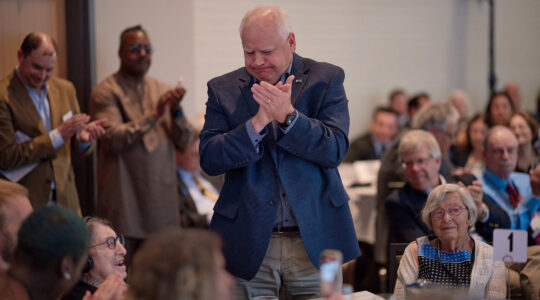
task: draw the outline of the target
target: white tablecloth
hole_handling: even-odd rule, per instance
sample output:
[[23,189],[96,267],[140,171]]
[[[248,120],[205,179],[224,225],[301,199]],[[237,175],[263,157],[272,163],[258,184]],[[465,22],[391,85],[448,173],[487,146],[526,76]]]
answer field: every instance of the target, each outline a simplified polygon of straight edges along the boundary
[[349,204],[358,240],[370,244],[374,244],[375,240],[376,201],[377,184],[377,175],[380,165],[380,160],[375,160],[371,161],[358,161],[354,163],[342,163],[338,169],[342,178],[342,181],[350,198]]

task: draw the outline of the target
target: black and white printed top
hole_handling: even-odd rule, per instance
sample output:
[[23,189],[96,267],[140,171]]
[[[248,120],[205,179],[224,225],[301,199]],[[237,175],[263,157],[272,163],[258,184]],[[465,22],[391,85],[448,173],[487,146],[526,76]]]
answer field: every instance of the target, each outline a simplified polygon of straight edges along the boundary
[[470,283],[474,255],[473,251],[461,250],[454,252],[446,252],[440,251],[439,241],[437,238],[437,248],[432,245],[427,238],[417,238],[418,248],[418,255],[419,273],[418,278],[426,280],[431,283],[435,283],[441,286],[451,288],[458,288],[469,287]]

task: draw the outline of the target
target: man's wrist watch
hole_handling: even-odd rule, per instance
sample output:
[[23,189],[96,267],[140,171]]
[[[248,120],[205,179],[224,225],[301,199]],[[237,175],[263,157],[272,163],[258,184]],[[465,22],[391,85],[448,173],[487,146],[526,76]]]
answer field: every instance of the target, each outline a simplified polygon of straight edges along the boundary
[[297,115],[297,113],[296,109],[291,112],[292,113],[287,114],[285,121],[283,123],[279,123],[280,127],[281,127],[284,129],[285,129],[292,124]]

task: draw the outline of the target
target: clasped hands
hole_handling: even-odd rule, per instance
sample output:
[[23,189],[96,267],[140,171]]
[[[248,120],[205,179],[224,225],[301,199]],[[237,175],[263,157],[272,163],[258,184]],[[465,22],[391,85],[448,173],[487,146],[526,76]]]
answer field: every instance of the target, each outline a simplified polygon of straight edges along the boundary
[[156,108],[153,115],[157,118],[161,117],[168,107],[170,112],[173,116],[178,112],[179,108],[179,104],[183,98],[186,91],[182,84],[184,78],[180,77],[176,86],[176,87],[169,90],[160,96]]
[[106,119],[102,119],[89,122],[91,117],[86,114],[82,113],[81,114],[77,114],[64,121],[58,128],[58,130],[64,141],[68,141],[74,134],[79,133],[79,141],[83,143],[92,142],[100,137],[105,134],[105,130],[102,126],[106,123]]
[[259,109],[256,114],[251,120],[253,127],[257,132],[261,132],[267,124],[275,120],[279,123],[283,123],[285,121],[288,114],[294,111],[294,108],[291,103],[291,99],[292,83],[294,79],[294,75],[290,75],[284,84],[280,80],[274,85],[263,81],[253,84],[251,89],[254,99],[259,105]]

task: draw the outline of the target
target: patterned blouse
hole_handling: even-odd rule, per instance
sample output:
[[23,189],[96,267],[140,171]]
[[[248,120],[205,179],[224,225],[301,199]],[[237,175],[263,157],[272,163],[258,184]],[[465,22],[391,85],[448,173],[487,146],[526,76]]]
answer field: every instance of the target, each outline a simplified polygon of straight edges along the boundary
[[[440,247],[435,248],[429,242],[424,243],[417,239],[418,247],[419,279],[424,279],[430,282],[449,288],[456,288],[469,287],[474,256],[472,251],[462,250],[455,252],[443,252],[439,250]],[[429,240],[425,238],[424,242]]]

